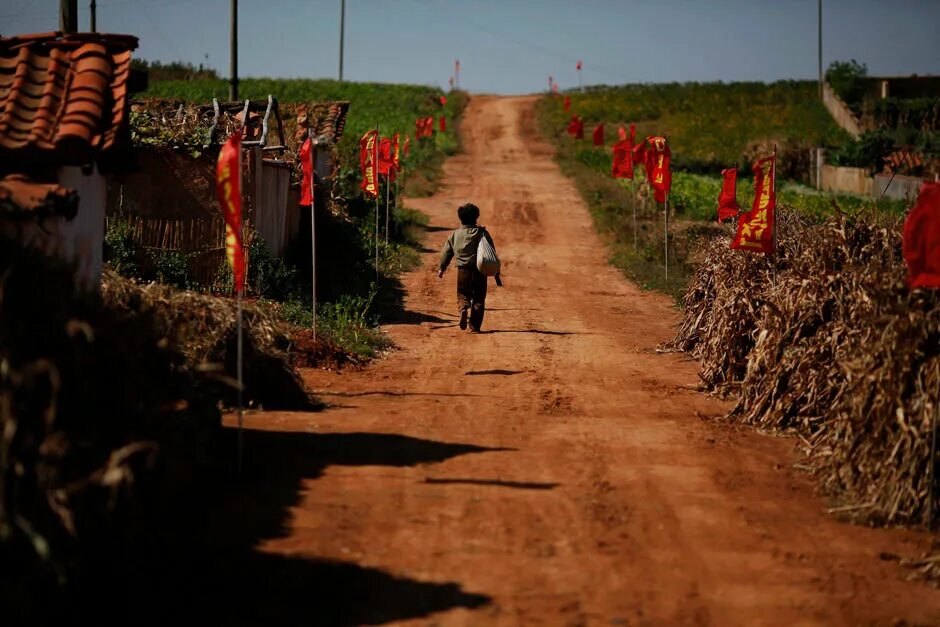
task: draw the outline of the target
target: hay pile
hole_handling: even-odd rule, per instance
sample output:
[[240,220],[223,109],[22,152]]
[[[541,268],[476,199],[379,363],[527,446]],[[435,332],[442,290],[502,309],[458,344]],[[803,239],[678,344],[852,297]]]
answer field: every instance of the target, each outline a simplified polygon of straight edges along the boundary
[[[188,368],[205,375],[220,384],[214,390],[221,398],[232,407],[237,400],[236,376],[237,338],[237,307],[236,300],[189,291],[181,291],[160,283],[141,284],[106,270],[102,284],[102,295],[108,306],[129,316],[146,315],[153,318],[158,329],[184,357]],[[278,319],[273,308],[248,300],[244,306],[244,400],[250,406],[262,406],[269,409],[310,409],[316,406],[291,364],[294,345],[289,327]]]
[[691,352],[702,361],[702,379],[706,388],[738,399],[728,418],[767,429],[796,432],[824,491],[838,502],[837,510],[870,523],[921,523],[926,515],[929,488],[928,471],[932,422],[940,401],[940,299],[936,293],[906,290],[906,270],[900,251],[900,220],[869,215],[835,217],[822,224],[812,224],[786,210],[780,216],[778,239],[780,252],[775,272],[771,258],[729,250],[727,237],[710,242],[705,260],[694,275],[685,300],[685,317],[671,347]]

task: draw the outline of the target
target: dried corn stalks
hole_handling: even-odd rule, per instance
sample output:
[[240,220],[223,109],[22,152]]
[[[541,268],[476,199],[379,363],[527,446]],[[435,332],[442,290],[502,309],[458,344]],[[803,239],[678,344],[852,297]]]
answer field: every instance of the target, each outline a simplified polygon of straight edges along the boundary
[[730,251],[726,237],[713,241],[689,288],[685,302],[685,316],[672,347],[691,352],[701,360],[703,384],[710,390],[738,397],[728,418],[769,429],[799,432],[822,488],[841,503],[838,509],[870,522],[919,523],[924,519],[928,498],[928,464],[932,420],[940,399],[940,299],[935,293],[909,292],[904,285],[905,268],[900,253],[900,222],[872,215],[832,218],[823,224],[813,225],[789,212],[781,212],[778,235],[778,260]]

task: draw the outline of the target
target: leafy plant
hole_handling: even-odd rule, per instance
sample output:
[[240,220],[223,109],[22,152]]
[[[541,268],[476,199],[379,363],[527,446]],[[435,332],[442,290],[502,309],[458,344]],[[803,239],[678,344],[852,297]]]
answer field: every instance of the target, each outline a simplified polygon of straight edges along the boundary
[[183,289],[189,288],[191,284],[188,275],[188,266],[189,256],[183,251],[154,249],[149,251],[153,266],[154,277],[159,281]]
[[838,96],[847,104],[857,110],[863,99],[870,85],[867,66],[853,59],[847,62],[837,61],[831,63],[826,73],[826,80]]
[[106,262],[119,274],[133,278],[141,278],[141,271],[138,261],[138,248],[133,238],[132,226],[126,220],[112,220],[108,225],[105,234],[105,250],[104,257]]

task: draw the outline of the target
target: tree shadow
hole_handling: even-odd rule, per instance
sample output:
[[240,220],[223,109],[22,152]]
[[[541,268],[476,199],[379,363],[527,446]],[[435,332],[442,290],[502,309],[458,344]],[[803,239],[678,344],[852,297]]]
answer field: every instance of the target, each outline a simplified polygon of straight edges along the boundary
[[[73,585],[68,602],[52,610],[50,624],[115,624],[138,625],[195,624],[264,625],[339,625],[374,624],[418,618],[457,607],[477,608],[491,601],[487,596],[464,591],[458,582],[424,582],[352,563],[310,556],[264,553],[264,540],[285,537],[290,531],[291,509],[300,502],[306,481],[320,477],[328,466],[382,466],[405,467],[442,462],[461,455],[510,450],[465,443],[436,441],[394,434],[280,432],[251,429],[244,432],[244,463],[241,473],[229,472],[194,487],[192,498],[161,518],[167,539],[153,538],[150,553],[126,556],[121,563],[101,565],[109,584],[103,586],[101,577],[90,577]],[[228,428],[220,439],[225,459],[233,468],[236,448],[236,431]]]

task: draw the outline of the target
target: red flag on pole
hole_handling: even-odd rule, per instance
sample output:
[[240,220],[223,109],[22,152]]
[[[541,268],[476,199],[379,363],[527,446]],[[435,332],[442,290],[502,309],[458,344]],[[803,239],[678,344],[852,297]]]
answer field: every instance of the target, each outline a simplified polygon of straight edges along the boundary
[[225,221],[226,227],[225,247],[227,257],[233,271],[236,293],[243,293],[246,269],[242,241],[241,159],[241,130],[238,130],[226,141],[221,150],[217,162],[217,171],[216,192]]
[[604,146],[604,124],[600,123],[595,128],[592,133],[593,143],[594,146]]
[[439,131],[443,133],[444,132],[446,132],[446,117],[444,116],[440,116],[439,121]]
[[379,139],[378,152],[378,174],[389,176],[392,166],[392,151],[391,140],[385,136]]
[[567,132],[574,137],[578,139],[583,139],[583,121],[576,115],[574,115],[569,122],[567,129]]
[[301,163],[302,171],[302,177],[301,194],[299,204],[307,206],[312,205],[312,184],[313,170],[311,141],[308,137],[303,143],[298,156]]
[[566,95],[564,98],[564,110],[565,112],[569,112],[571,108],[571,100],[570,96]]
[[910,288],[940,288],[940,183],[923,181],[917,202],[906,218],[903,231],[902,252],[908,267],[908,284]]
[[578,60],[576,66],[576,68],[579,72],[582,68],[582,61],[580,60]]
[[655,136],[647,138],[645,151],[646,163],[645,167],[648,180],[654,189],[654,197],[657,202],[664,203],[671,186],[671,172],[670,168],[671,152],[664,136]]
[[613,157],[612,174],[613,178],[618,178],[633,179],[634,175],[633,172],[632,147],[628,139],[624,139],[613,145]]
[[397,131],[392,138],[392,166],[396,171],[400,170],[400,155],[399,134]]
[[755,193],[752,209],[740,216],[736,235],[730,246],[733,249],[774,254],[773,230],[774,226],[776,200],[775,189],[775,154],[773,156],[758,160],[753,166],[755,177],[754,189]]
[[736,199],[736,187],[737,167],[721,170],[723,181],[721,190],[718,199],[718,206],[717,210],[719,223],[723,223],[726,219],[738,216],[741,211]]
[[629,137],[631,145],[635,145],[636,130],[635,123],[631,123],[630,128]]
[[622,125],[618,127],[618,137],[619,141],[625,141],[627,138],[627,131]]
[[378,134],[377,130],[370,130],[363,135],[360,141],[360,165],[362,177],[362,181],[360,186],[365,195],[377,198],[379,194],[378,161]]
[[446,96],[442,95],[441,95],[439,99],[440,104],[441,106],[445,106],[447,102]]

